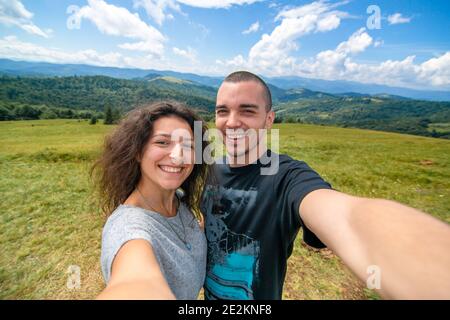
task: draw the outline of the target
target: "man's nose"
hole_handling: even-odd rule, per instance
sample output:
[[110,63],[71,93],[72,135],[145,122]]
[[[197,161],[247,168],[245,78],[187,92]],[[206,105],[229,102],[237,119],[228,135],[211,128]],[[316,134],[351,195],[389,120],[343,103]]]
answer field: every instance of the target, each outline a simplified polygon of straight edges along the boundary
[[183,162],[183,155],[182,148],[180,144],[181,143],[176,143],[172,149],[170,154],[169,157],[170,157],[173,164],[177,165],[181,165]]
[[226,126],[229,128],[238,128],[241,126],[241,122],[237,113],[230,113],[230,114],[227,119]]

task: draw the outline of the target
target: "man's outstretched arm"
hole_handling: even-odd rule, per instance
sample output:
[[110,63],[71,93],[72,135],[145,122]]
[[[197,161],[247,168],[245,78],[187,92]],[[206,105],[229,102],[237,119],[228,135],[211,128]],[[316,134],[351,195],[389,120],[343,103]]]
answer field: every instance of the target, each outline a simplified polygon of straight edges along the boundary
[[387,200],[354,197],[340,192],[325,189],[311,192],[303,200],[300,205],[299,211],[304,224],[313,232],[332,250],[336,253],[353,272],[364,282],[368,279],[370,268],[375,268],[380,271],[381,279],[380,293],[384,298],[405,299],[450,299],[450,225],[424,213],[396,202]]

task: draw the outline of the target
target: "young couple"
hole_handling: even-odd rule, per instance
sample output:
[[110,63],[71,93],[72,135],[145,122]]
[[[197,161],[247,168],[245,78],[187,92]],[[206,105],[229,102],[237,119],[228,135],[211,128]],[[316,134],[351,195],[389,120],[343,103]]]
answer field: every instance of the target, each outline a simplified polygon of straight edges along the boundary
[[[240,71],[229,75],[219,88],[216,105],[216,127],[222,134],[229,158],[246,160],[209,166],[195,158],[208,147],[208,142],[194,140],[194,122],[201,120],[191,110],[178,103],[162,102],[132,111],[107,138],[102,156],[95,167],[98,171],[104,211],[109,217],[103,229],[101,261],[106,286],[98,299],[196,299],[203,286],[206,299],[281,299],[287,264],[298,230],[303,227],[304,242],[318,248],[329,247],[364,283],[375,266],[380,278],[379,293],[386,298],[450,298],[450,227],[445,223],[417,210],[392,201],[357,197],[336,191],[305,163],[277,154],[277,171],[273,174],[261,174],[261,170],[270,165],[260,160],[265,156],[275,154],[265,149],[258,135],[254,144],[245,133],[253,129],[270,129],[274,119],[270,92],[265,82],[252,73]],[[202,124],[202,137],[208,128]],[[263,152],[253,152],[255,147]]]

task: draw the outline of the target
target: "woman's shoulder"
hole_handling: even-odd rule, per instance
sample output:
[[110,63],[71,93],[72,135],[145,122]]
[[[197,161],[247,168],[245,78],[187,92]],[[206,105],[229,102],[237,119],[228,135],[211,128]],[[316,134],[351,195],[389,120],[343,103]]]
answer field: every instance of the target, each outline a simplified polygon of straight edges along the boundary
[[141,208],[128,205],[119,205],[108,218],[102,230],[102,242],[104,247],[108,247],[115,244],[120,243],[122,244],[131,239],[146,239],[153,245],[153,239],[162,236],[163,229],[162,227],[163,223],[161,222],[158,214],[149,212]]
[[114,221],[119,220],[136,217],[144,217],[145,215],[145,210],[139,207],[134,206],[132,205],[124,204],[120,204],[111,214],[107,220],[107,224],[108,222],[110,223]]
[[105,224],[103,229],[104,233],[107,232],[113,231],[116,229],[125,230],[129,229],[144,228],[148,229],[154,224],[159,222],[159,215],[155,213],[133,205],[121,204],[114,210],[108,218]]
[[[122,230],[132,228],[145,228],[148,230],[154,228],[159,228],[168,222],[164,222],[167,218],[156,212],[155,212],[129,204],[121,204],[114,210],[108,218],[104,226],[104,233],[115,229],[120,229]],[[191,222],[192,219],[195,218],[192,212],[182,200],[177,214],[180,215],[185,222]]]

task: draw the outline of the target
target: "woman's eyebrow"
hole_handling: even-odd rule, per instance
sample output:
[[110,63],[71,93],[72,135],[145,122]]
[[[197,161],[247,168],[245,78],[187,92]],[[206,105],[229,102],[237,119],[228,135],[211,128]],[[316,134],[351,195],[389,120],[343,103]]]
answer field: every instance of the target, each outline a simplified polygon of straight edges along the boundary
[[[156,133],[156,134],[151,137],[154,138],[159,136],[167,138],[172,138],[172,135],[167,133]],[[192,137],[179,136],[179,137],[183,138],[184,141],[193,141]]]
[[170,138],[171,136],[170,134],[166,133],[157,133],[152,136],[154,137],[161,136]]

